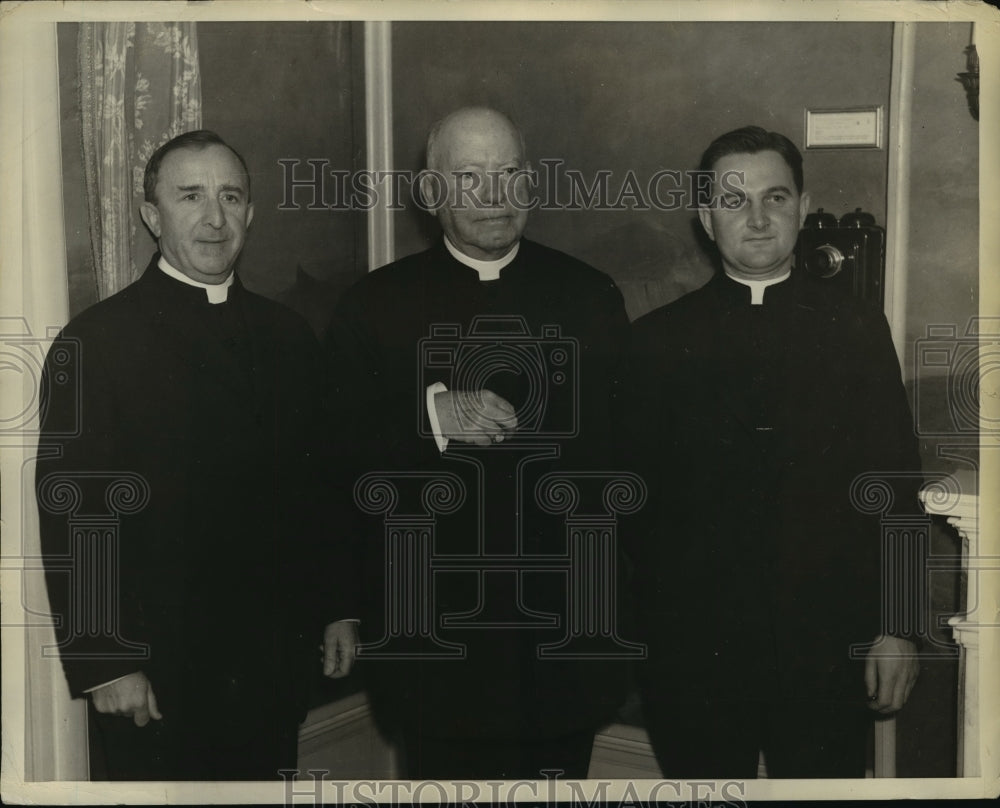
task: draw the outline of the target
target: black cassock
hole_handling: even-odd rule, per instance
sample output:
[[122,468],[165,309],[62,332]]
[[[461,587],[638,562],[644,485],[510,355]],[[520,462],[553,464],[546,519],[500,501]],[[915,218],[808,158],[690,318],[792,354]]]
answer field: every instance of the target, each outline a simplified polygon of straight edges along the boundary
[[[863,662],[851,658],[850,645],[871,642],[883,626],[882,546],[880,518],[852,502],[852,482],[866,472],[889,472],[899,513],[916,513],[919,463],[911,416],[888,328],[882,313],[794,271],[790,279],[766,288],[762,305],[751,305],[749,288],[720,274],[702,288],[636,321],[623,409],[624,444],[650,485],[651,507],[645,511],[646,528],[628,539],[637,572],[636,597],[650,658],[642,667],[647,717],[664,773],[669,776],[754,776],[759,744],[764,746],[772,776],[834,776],[863,763],[865,722]],[[799,757],[820,747],[830,768],[814,770]],[[851,762],[843,764],[839,744]]]
[[[374,271],[344,295],[327,334],[342,399],[355,401],[356,465],[364,481],[387,480],[398,501],[380,500],[377,489],[356,488],[359,504],[371,513],[365,538],[366,604],[361,633],[372,646],[360,660],[377,713],[387,723],[424,738],[527,744],[593,730],[612,717],[626,690],[628,657],[578,659],[546,655],[538,649],[557,644],[588,616],[570,613],[567,512],[540,506],[557,474],[569,479],[581,497],[574,515],[608,513],[602,491],[617,470],[611,464],[610,400],[628,326],[621,295],[608,276],[562,253],[522,239],[517,257],[491,282],[450,256],[443,243]],[[430,433],[425,389],[437,381],[454,390],[490,389],[518,409],[519,429],[501,443],[480,448],[453,440],[442,455]],[[600,569],[616,582],[584,599],[593,608],[617,609],[617,562],[609,543]],[[429,556],[432,573],[420,590],[407,589],[413,568],[398,551],[406,543]],[[432,539],[390,537],[391,529],[423,518],[430,519]],[[461,502],[453,508],[421,493],[436,479]],[[604,624],[606,640],[597,651],[613,656],[621,625]],[[458,761],[444,776],[461,771]]]
[[[106,756],[109,776],[115,779],[256,779],[277,777],[277,767],[295,765],[297,725],[305,714],[308,664],[315,665],[322,624],[357,611],[336,579],[350,577],[340,565],[334,498],[323,478],[328,425],[319,345],[305,324],[289,310],[245,290],[237,279],[224,304],[210,305],[204,289],[183,284],[158,270],[156,255],[140,280],[84,312],[67,325],[49,353],[45,411],[37,474],[42,537],[50,599],[61,626],[63,664],[73,696],[139,669],[148,675],[164,718],[137,729],[127,718],[91,714],[94,757]],[[95,522],[112,525],[111,533],[87,526]]]

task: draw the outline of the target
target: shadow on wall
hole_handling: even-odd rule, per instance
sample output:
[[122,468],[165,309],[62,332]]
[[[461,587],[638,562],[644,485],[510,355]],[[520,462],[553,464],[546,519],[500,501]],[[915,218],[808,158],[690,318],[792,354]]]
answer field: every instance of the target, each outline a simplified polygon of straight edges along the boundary
[[978,396],[970,397],[969,380],[962,374],[949,374],[931,375],[919,368],[916,380],[907,380],[906,387],[913,409],[915,428],[920,444],[920,453],[924,471],[952,473],[960,469],[978,468],[979,459],[977,426],[979,409]]
[[[692,238],[683,238],[665,220],[630,218],[605,233],[597,233],[580,240],[573,254],[611,275],[622,292],[629,319],[634,320],[701,287],[712,277],[717,261],[715,248],[704,232],[696,216],[691,216],[690,225]],[[627,266],[622,266],[619,244],[633,244],[632,262]]]
[[331,271],[327,280],[320,280],[297,264],[293,286],[273,295],[273,299],[287,306],[304,318],[317,336],[322,338],[337,303],[345,290],[359,278],[355,276]]

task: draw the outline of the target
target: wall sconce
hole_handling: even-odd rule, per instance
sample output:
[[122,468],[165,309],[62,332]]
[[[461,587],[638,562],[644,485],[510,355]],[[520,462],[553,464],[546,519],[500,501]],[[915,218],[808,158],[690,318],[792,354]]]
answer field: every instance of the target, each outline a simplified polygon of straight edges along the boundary
[[974,120],[979,121],[979,58],[975,43],[975,21],[970,26],[970,43],[964,50],[966,57],[966,72],[959,73],[956,80],[961,82],[966,94],[969,110]]

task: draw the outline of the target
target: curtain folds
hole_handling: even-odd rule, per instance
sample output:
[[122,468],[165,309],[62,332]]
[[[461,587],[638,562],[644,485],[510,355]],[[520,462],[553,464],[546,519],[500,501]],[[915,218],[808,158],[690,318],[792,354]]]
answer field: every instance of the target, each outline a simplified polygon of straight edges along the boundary
[[152,240],[142,224],[137,208],[143,197],[142,181],[146,162],[157,147],[178,134],[201,127],[201,87],[195,22],[103,22],[81,23],[79,34],[79,61],[85,174],[98,299],[103,299],[136,280],[152,251]]

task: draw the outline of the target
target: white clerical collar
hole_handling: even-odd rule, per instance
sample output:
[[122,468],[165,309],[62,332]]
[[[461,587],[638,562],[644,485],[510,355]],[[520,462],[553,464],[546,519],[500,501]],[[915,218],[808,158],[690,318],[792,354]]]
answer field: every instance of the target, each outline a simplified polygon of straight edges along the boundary
[[454,258],[463,264],[475,270],[479,275],[480,281],[490,281],[499,279],[500,271],[513,261],[519,251],[519,242],[502,258],[490,261],[476,259],[462,253],[449,240],[445,235],[444,242],[448,250]]
[[765,280],[751,280],[739,277],[726,271],[726,275],[733,280],[749,287],[751,291],[751,305],[762,305],[763,302],[765,289],[769,286],[780,283],[788,279],[791,273],[790,268],[781,276]]
[[228,297],[228,291],[234,281],[235,273],[231,272],[224,282],[217,284],[208,284],[194,280],[170,265],[162,254],[157,265],[165,274],[179,281],[189,285],[205,289],[209,303],[214,304],[225,303]]

